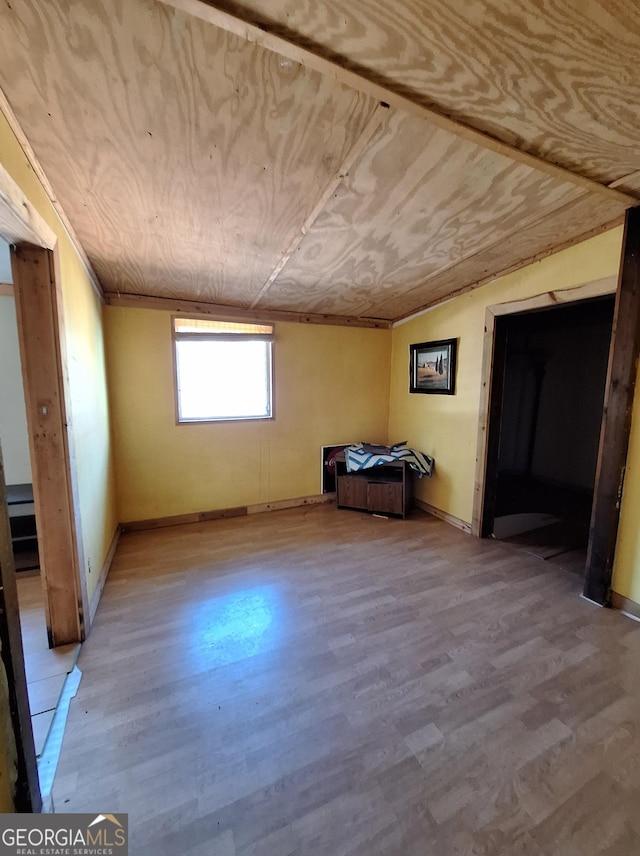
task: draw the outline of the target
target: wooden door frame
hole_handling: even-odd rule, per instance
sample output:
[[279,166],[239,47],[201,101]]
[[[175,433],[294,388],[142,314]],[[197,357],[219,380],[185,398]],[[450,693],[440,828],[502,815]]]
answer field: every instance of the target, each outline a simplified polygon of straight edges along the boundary
[[[0,667],[6,687],[0,694],[0,725],[4,734],[3,742],[11,798],[16,812],[39,812],[42,804],[27,689],[14,564],[12,551],[4,471],[0,460]],[[57,244],[56,236],[26,198],[4,167],[0,163],[0,234],[10,245],[24,240],[51,249]]]
[[70,414],[63,303],[60,285],[58,240],[56,235],[29,201],[4,167],[0,163],[0,234],[12,247],[12,267],[34,492],[48,635],[51,647],[84,640],[89,627],[90,615],[87,596],[72,429]]
[[[90,611],[87,596],[77,481],[72,430],[58,242],[56,235],[0,162],[0,236],[12,246],[13,290],[16,306],[34,491],[48,634],[50,646],[83,641],[90,626]],[[28,698],[4,475],[0,454],[0,668],[6,680],[6,693],[0,691],[0,726],[3,730],[7,764],[17,772],[11,783],[11,794],[16,812],[40,812],[42,805]]]
[[[598,297],[616,294],[617,278],[613,276],[584,283],[576,287],[544,293],[529,298],[488,306],[486,310],[485,319],[480,408],[476,460],[476,470],[472,524],[472,534],[482,538],[488,536],[487,525],[493,513],[492,503],[489,489],[497,474],[497,444],[490,442],[500,428],[502,385],[502,377],[494,377],[494,366],[503,362],[498,351],[501,345],[500,337],[496,336],[496,319],[531,311],[548,309]],[[597,476],[602,477],[603,467],[599,467]],[[611,352],[614,346],[612,337]]]
[[612,599],[611,584],[625,475],[640,351],[640,206],[626,211],[621,263],[618,280],[610,351],[596,472],[596,479],[590,529],[585,578],[584,596],[598,604],[609,605]]
[[85,620],[89,615],[83,552],[73,461],[72,430],[68,400],[68,384],[65,355],[62,307],[56,250],[18,242],[12,246],[11,257],[27,418],[34,498],[47,629],[50,647],[83,641],[85,637]]

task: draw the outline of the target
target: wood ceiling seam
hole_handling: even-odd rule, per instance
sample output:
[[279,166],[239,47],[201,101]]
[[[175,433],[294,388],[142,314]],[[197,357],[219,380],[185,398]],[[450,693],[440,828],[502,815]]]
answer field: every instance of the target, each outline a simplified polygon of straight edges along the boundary
[[251,303],[249,308],[255,308],[264,297],[286,265],[314,223],[325,208],[328,202],[355,162],[365,150],[380,127],[384,116],[389,108],[387,104],[377,104],[359,137],[355,141],[333,177],[305,219],[280,260],[267,280]]
[[564,0],[542,3],[538,0],[434,0],[421,3],[411,0],[284,0],[219,0],[229,11],[267,22],[271,30],[282,35],[299,33],[309,47],[319,43],[321,52],[353,67],[355,62],[421,94],[425,105],[521,149],[605,184],[640,168],[638,126],[634,119],[640,82],[638,55],[640,30],[630,4]]
[[399,85],[379,75],[374,79],[372,71],[365,67],[347,68],[342,57],[327,56],[319,52],[320,46],[314,43],[308,48],[309,40],[287,30],[285,36],[276,31],[275,25],[241,16],[235,9],[233,13],[224,8],[224,3],[207,0],[159,0],[165,5],[209,23],[312,69],[356,90],[398,109],[420,117],[457,136],[559,179],[619,201],[627,207],[634,207],[640,203],[640,197],[623,192],[517,148],[435,110],[424,104],[417,92],[409,91],[406,95]]
[[93,289],[100,302],[104,303],[104,291],[89,259],[78,237],[54,191],[5,94],[0,86],[0,109],[23,151],[26,158],[40,183],[69,239],[74,247],[85,269]]
[[[421,134],[422,121],[393,110],[389,118],[387,133],[378,135],[344,182],[345,192],[332,201],[270,292],[269,304],[276,307],[279,299],[288,302],[304,288],[307,310],[371,314],[371,309],[398,297],[398,291],[422,287],[428,277],[438,276],[492,246],[510,243],[549,212],[579,199],[592,201],[594,194],[586,194],[567,182],[560,183],[513,161],[476,147],[441,130],[430,127],[428,135]],[[313,259],[319,256],[318,248],[324,247],[322,267],[312,280]],[[484,207],[501,212],[498,223],[483,216]],[[334,305],[311,305],[317,299],[334,301]],[[357,223],[369,223],[366,233],[356,227]],[[522,257],[529,257],[533,248],[525,247]],[[546,242],[532,251],[547,247]],[[350,296],[360,305],[349,303]]]
[[[157,294],[248,306],[279,260],[305,215],[363,128],[377,102],[328,78],[192,17],[181,15],[153,0],[53,0],[49,5],[23,0],[13,10],[0,13],[6,57],[1,81],[29,140],[75,227],[104,290]],[[49,48],[24,56],[22,50],[46,32],[50,34]],[[90,29],[95,50],[83,54],[85,27]],[[99,4],[105,15],[87,14]],[[12,66],[22,72],[11,76]]]

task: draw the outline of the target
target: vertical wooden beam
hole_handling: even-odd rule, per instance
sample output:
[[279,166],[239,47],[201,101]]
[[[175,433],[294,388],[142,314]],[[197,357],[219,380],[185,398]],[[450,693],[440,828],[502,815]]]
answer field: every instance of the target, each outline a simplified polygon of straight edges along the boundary
[[249,306],[250,310],[255,308],[271,287],[323,211],[354,164],[365,152],[382,123],[384,114],[389,109],[387,104],[378,103],[375,108],[362,131],[345,157],[336,170],[334,176],[309,212],[291,240],[287,249],[283,254],[280,260]]
[[34,496],[50,646],[56,646],[84,640],[84,615],[88,613],[83,570],[80,559],[68,441],[69,419],[64,392],[64,370],[60,336],[54,254],[49,250],[27,244],[20,244],[12,249],[12,264],[30,445]]
[[640,344],[640,208],[631,208],[626,214],[621,263],[617,293],[596,474],[596,486],[592,512],[584,591],[584,596],[600,604],[608,604],[610,597],[610,587],[620,514],[620,504],[625,473]]
[[483,508],[480,532],[480,537],[488,537],[492,534],[494,529],[499,459],[499,455],[506,360],[507,336],[505,324],[507,319],[497,318],[495,322],[493,351],[492,355],[490,389],[490,399],[488,415],[486,457],[486,465]]
[[489,452],[489,445],[492,438],[491,426],[491,416],[492,388],[494,357],[496,317],[491,309],[487,308],[485,315],[480,403],[476,458],[476,472],[474,486],[474,501],[471,528],[472,534],[478,537],[483,537],[483,531],[485,516],[485,502],[487,490],[487,475]]
[[75,432],[73,427],[70,403],[71,399],[67,358],[65,317],[61,285],[62,279],[59,252],[57,246],[50,255],[53,265],[55,288],[53,314],[56,330],[56,345],[58,360],[58,387],[63,407],[63,414],[65,427],[64,438],[65,467],[68,478],[69,492],[68,498],[75,557],[74,583],[77,596],[77,610],[79,633],[78,641],[84,641],[89,633],[91,622],[91,612],[88,595],[84,547],[80,510],[80,502],[75,447]]
[[10,779],[10,789],[15,811],[24,813],[39,812],[42,806],[27,690],[19,616],[17,592],[6,493],[4,470],[0,450],[0,738],[4,751],[6,771]]

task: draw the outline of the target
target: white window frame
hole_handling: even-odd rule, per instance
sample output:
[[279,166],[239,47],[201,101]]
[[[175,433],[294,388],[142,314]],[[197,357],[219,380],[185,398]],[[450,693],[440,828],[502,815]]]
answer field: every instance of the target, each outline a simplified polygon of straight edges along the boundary
[[[274,419],[273,384],[274,363],[273,358],[274,325],[270,323],[248,322],[231,322],[226,320],[192,315],[186,316],[179,315],[171,317],[173,363],[174,367],[174,389],[176,424],[213,423],[243,421],[266,421]],[[179,350],[178,346],[181,341],[212,342],[263,342],[266,347],[267,370],[266,375],[266,412],[247,415],[228,412],[222,415],[182,416],[181,399],[181,386]],[[202,329],[187,331],[176,330],[177,326],[188,327],[190,321],[194,327],[200,325]]]

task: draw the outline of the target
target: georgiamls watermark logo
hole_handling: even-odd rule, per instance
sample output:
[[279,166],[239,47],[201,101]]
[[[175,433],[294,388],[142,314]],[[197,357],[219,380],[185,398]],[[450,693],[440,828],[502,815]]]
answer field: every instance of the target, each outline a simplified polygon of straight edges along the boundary
[[128,814],[71,814],[67,813],[51,815],[0,814],[0,856],[128,856]]

